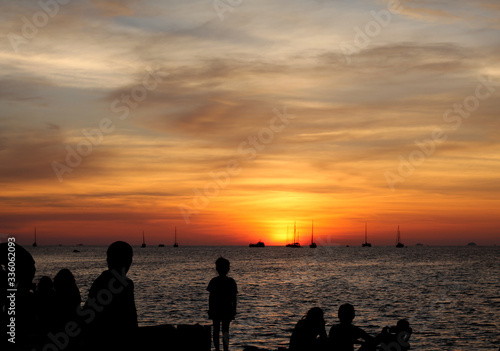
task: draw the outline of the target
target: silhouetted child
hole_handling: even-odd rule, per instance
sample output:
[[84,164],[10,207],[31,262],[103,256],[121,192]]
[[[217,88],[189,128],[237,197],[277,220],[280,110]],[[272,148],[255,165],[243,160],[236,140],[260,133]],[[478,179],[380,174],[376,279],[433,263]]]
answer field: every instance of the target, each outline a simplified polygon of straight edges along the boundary
[[120,240],[109,245],[107,252],[107,263],[109,269],[103,272],[93,283],[90,289],[87,301],[81,314],[89,325],[87,337],[87,350],[134,350],[135,337],[138,327],[136,306],[134,296],[134,284],[126,275],[132,263],[133,252],[132,247],[127,243]]
[[391,350],[395,349],[403,351],[406,351],[410,349],[409,339],[412,333],[412,329],[406,319],[402,319],[398,321],[396,326],[392,327],[387,326],[383,328],[381,333],[376,336],[377,343],[380,344],[376,350]]
[[54,313],[55,312],[57,326],[64,327],[67,322],[77,319],[77,310],[80,306],[81,302],[81,295],[73,275],[69,269],[61,269],[56,275],[54,279],[54,289],[56,301]]
[[358,339],[363,339],[365,343],[365,350],[372,350],[375,346],[375,339],[360,328],[351,324],[355,316],[355,312],[354,307],[350,304],[344,304],[339,307],[338,316],[340,323],[331,327],[329,334],[329,340],[332,350],[337,351],[354,351],[354,343],[361,343]]
[[236,313],[237,297],[237,285],[233,278],[227,277],[227,275],[230,269],[230,263],[227,259],[220,257],[215,262],[217,271],[219,275],[211,280],[207,288],[210,293],[209,298],[209,311],[208,309],[209,318],[213,320],[213,340],[214,346],[217,351],[220,351],[219,337],[221,325],[222,323],[223,343],[224,351],[229,350],[229,327],[231,320],[234,320]]
[[325,327],[325,323],[322,309],[318,307],[314,307],[309,310],[306,316],[299,320],[294,329],[290,339],[289,351],[322,351],[327,349],[327,337]]

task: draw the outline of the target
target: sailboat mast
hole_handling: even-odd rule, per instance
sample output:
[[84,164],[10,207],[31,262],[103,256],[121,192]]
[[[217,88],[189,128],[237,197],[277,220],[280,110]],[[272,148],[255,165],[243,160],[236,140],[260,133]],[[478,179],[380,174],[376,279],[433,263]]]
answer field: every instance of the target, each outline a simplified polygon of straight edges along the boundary
[[312,220],[311,233],[311,244],[314,242],[313,237],[313,222]]
[[365,221],[365,243],[367,243],[367,224]]
[[176,226],[174,229],[175,241],[176,244],[177,242],[176,230]]
[[399,244],[400,240],[400,229],[398,224],[397,235],[397,244]]
[[295,245],[296,241],[296,222],[294,222],[294,237],[293,242]]

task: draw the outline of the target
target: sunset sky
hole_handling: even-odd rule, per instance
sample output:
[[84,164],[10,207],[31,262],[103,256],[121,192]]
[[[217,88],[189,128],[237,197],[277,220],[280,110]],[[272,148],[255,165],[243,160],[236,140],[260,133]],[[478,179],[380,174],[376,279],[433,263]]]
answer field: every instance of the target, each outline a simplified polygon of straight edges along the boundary
[[368,223],[369,241],[374,245],[393,245],[398,224],[405,244],[464,245],[471,241],[483,245],[500,244],[500,4],[494,0],[385,1],[285,0],[67,1],[43,0],[44,10],[37,1],[0,1],[0,233],[14,234],[20,244],[31,244],[36,225],[39,245],[107,244],[118,239],[139,245],[144,231],[149,245],[172,244],[174,227],[178,229],[180,245],[247,245],[260,239],[268,245],[285,245],[287,229],[297,222],[302,244],[308,244],[313,219],[316,242],[320,245],[360,245],[364,238],[364,225]]

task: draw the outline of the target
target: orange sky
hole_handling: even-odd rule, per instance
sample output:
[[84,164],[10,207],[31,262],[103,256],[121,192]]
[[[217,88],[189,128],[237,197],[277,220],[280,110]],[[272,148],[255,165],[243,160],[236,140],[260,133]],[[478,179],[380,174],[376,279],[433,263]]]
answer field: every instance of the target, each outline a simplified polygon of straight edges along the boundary
[[246,1],[230,12],[218,13],[211,4],[193,1],[146,2],[112,1],[72,2],[63,6],[30,36],[22,22],[41,10],[36,3],[25,5],[11,3],[2,5],[0,28],[6,39],[0,45],[0,232],[16,235],[20,244],[31,244],[36,225],[39,244],[106,244],[119,239],[140,245],[143,230],[150,244],[171,243],[175,226],[182,245],[244,245],[262,239],[268,245],[285,245],[287,227],[297,223],[303,245],[308,243],[312,219],[315,224],[315,238],[319,245],[358,245],[363,241],[365,221],[373,245],[393,245],[398,224],[405,244],[460,245],[473,241],[483,245],[500,244],[500,141],[498,137],[500,102],[500,7],[495,1],[444,1],[434,4],[418,1],[401,1],[396,9],[384,1],[361,1],[356,7],[340,1]]

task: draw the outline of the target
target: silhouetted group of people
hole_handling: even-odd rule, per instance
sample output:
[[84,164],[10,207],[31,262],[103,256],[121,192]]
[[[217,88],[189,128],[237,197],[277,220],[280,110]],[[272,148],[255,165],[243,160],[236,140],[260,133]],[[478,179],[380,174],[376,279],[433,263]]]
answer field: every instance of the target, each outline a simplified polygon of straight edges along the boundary
[[399,320],[395,327],[384,327],[380,333],[374,337],[371,336],[362,329],[352,324],[355,316],[355,308],[350,304],[344,304],[339,307],[338,313],[339,323],[332,326],[327,337],[325,326],[324,314],[322,309],[318,307],[311,308],[307,313],[296,325],[290,338],[289,351],[353,351],[356,344],[360,345],[359,351],[397,350],[401,351],[405,351],[409,350],[410,346],[408,342],[412,331],[407,320],[403,319]]
[[[132,263],[133,253],[132,247],[126,242],[116,241],[107,248],[107,268],[92,284],[85,305],[81,306],[82,299],[73,274],[67,269],[61,269],[52,280],[49,276],[40,277],[37,285],[33,284],[35,270],[35,263],[31,255],[19,245],[15,245],[16,261],[16,290],[14,304],[10,301],[7,293],[12,286],[5,285],[8,272],[2,268],[0,273],[2,281],[1,286],[1,325],[9,331],[8,323],[10,320],[9,305],[15,306],[15,319],[11,341],[2,339],[2,349],[53,351],[58,350],[103,350],[137,350],[136,337],[138,325],[134,294],[134,284],[126,275]],[[1,243],[0,252],[3,254],[8,248]],[[7,267],[2,254],[1,265]]]
[[33,294],[34,310],[34,316],[39,325],[41,331],[47,332],[64,327],[67,322],[75,319],[77,315],[77,308],[79,308],[81,303],[81,295],[73,275],[69,269],[61,269],[56,275],[53,280],[47,276],[42,276],[39,281]]
[[[35,262],[30,254],[20,246],[16,244],[16,284],[15,303],[16,309],[15,344],[7,342],[2,345],[2,349],[38,350],[43,351],[72,350],[118,350],[123,351],[140,349],[137,314],[134,295],[134,283],[127,276],[133,257],[132,247],[126,242],[118,241],[111,244],[107,250],[107,269],[96,278],[91,287],[85,304],[81,307],[82,299],[73,274],[67,269],[61,269],[52,280],[48,275],[41,277],[37,285],[33,284],[35,269]],[[408,340],[412,332],[407,320],[400,320],[395,327],[386,327],[377,336],[372,337],[360,328],[352,324],[355,314],[354,307],[348,303],[339,307],[338,316],[340,323],[332,326],[327,337],[323,310],[318,307],[311,308],[305,317],[296,324],[290,339],[289,351],[354,351],[354,344],[361,343],[360,351],[396,350],[405,351],[409,349]],[[230,269],[230,262],[221,256],[214,262],[219,276],[212,278],[208,285],[209,301],[208,317],[213,321],[213,344],[216,351],[220,351],[220,333],[222,329],[223,351],[229,351],[229,326],[236,314],[238,288],[235,280],[227,276]],[[8,272],[2,268],[9,266],[6,260],[7,246],[0,243],[1,260],[0,265],[1,329],[7,326],[7,330],[1,330],[3,335],[9,335],[9,318],[12,302],[9,298]]]

